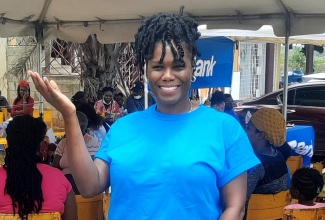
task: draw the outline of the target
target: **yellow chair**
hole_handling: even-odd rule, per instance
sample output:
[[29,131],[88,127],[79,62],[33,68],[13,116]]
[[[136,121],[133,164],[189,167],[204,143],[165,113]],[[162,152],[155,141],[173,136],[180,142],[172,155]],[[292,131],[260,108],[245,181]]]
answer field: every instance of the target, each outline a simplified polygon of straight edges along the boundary
[[10,118],[9,111],[8,113],[8,108],[2,107],[1,109],[3,113],[4,117],[4,120],[8,120],[6,119]]
[[[5,138],[0,138],[0,145],[3,145],[5,150],[7,147],[7,139]],[[0,220],[1,220],[1,219],[0,218]]]
[[78,220],[102,220],[103,218],[103,195],[102,194],[89,198],[85,198],[80,195],[76,195],[77,210]]
[[[61,220],[61,216],[59,212],[52,212],[50,213],[29,214],[28,216],[28,220]],[[0,214],[0,220],[21,220],[21,218],[19,218],[18,214],[15,215],[11,214]]]
[[302,156],[290,156],[287,160],[287,165],[288,165],[290,169],[290,173],[291,175],[298,169],[302,167]]
[[4,121],[5,121],[4,117],[4,113],[2,112],[0,112],[0,121],[1,127],[0,138],[2,138],[4,134],[5,129],[4,128]]
[[108,212],[110,204],[110,194],[108,193],[104,193],[103,198],[103,207],[104,219],[107,220],[108,218]]
[[40,116],[40,111],[36,109],[34,109],[33,114],[34,119],[35,118],[39,118]]
[[247,220],[268,220],[281,219],[283,216],[283,211],[284,207],[290,203],[290,195],[288,189],[287,191],[283,191],[276,194],[252,194],[250,198],[247,210]]
[[325,208],[321,208],[315,209],[309,208],[311,209],[288,209],[284,210],[283,220],[325,220]]
[[50,128],[54,129],[53,128],[53,114],[52,110],[48,109],[46,110],[44,110],[43,114],[43,118],[44,122],[50,126]]

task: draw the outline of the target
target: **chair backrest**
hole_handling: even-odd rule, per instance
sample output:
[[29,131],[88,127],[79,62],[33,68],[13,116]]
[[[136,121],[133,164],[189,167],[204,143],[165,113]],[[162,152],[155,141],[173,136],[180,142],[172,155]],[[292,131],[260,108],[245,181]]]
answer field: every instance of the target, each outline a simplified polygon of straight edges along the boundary
[[103,196],[103,207],[104,219],[107,220],[108,218],[108,214],[110,203],[110,194],[108,193],[104,193]]
[[90,220],[88,219],[97,220],[102,220],[103,218],[103,194],[102,196],[101,194],[94,197],[89,198],[85,198],[80,195],[76,195],[77,211],[78,216],[78,220]]
[[[61,220],[61,216],[59,212],[52,212],[50,213],[29,214],[28,216],[28,220]],[[0,214],[0,219],[3,220],[21,220],[18,215],[17,213],[16,215],[10,214]]]
[[33,114],[34,119],[35,118],[39,118],[40,116],[40,111],[38,109],[34,109]]
[[290,156],[287,160],[287,165],[288,165],[290,169],[290,173],[291,175],[298,169],[302,167],[302,156],[298,155],[300,156]]
[[312,209],[285,209],[284,211],[283,220],[325,220],[325,208],[318,208]]
[[7,120],[9,118],[9,114],[8,109],[9,108],[3,107],[1,109],[3,113],[4,119],[5,120]]
[[284,217],[283,216],[283,211],[284,207],[290,203],[290,195],[288,189],[287,191],[283,191],[276,194],[252,194],[250,198],[247,210],[247,220],[272,220],[280,218]]

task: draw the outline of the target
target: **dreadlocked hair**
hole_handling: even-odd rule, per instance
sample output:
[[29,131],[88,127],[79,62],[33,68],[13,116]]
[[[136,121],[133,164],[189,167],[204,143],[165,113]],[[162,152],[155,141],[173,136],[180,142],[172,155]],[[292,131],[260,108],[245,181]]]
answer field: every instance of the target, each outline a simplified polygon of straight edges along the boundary
[[300,194],[304,196],[306,200],[311,200],[317,197],[318,194],[322,191],[323,185],[324,184],[322,175],[320,174],[318,170],[312,168],[304,167],[295,171],[293,175],[292,176],[292,184],[294,188],[298,190]]
[[6,154],[4,168],[6,171],[7,177],[4,192],[9,195],[12,201],[12,206],[14,215],[18,212],[19,217],[22,219],[27,219],[27,215],[31,213],[39,213],[42,208],[42,204],[44,201],[41,185],[42,181],[42,175],[38,169],[37,164],[40,160],[36,153],[39,151],[41,141],[43,141],[47,130],[46,125],[41,118],[34,118],[28,114],[26,115],[14,117],[9,123],[6,130],[8,147],[6,150]]
[[143,69],[145,62],[149,60],[153,57],[153,53],[156,43],[161,42],[162,44],[162,54],[160,60],[162,64],[165,54],[166,46],[170,46],[172,52],[175,60],[181,62],[179,63],[184,64],[184,49],[182,45],[184,42],[186,45],[188,50],[191,54],[193,60],[196,55],[201,56],[195,43],[200,36],[197,28],[199,24],[191,18],[187,16],[182,16],[182,7],[180,14],[173,14],[159,13],[148,17],[143,20],[141,25],[138,30],[138,32],[135,36],[134,50],[136,59],[136,64],[138,65],[140,73],[144,73]]

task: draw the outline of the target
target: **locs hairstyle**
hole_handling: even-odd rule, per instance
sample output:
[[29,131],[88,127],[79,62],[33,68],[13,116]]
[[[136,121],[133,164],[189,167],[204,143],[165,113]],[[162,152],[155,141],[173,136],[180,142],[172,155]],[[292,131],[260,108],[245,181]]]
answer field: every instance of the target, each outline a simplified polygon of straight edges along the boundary
[[44,201],[41,185],[42,181],[42,175],[38,169],[37,164],[40,160],[36,153],[39,151],[40,143],[44,140],[46,132],[46,125],[41,118],[33,118],[31,115],[15,116],[6,129],[7,135],[8,148],[6,150],[6,154],[4,168],[6,170],[7,176],[4,192],[9,195],[12,201],[12,206],[14,214],[18,211],[19,218],[26,219],[27,215],[31,213],[39,213],[42,208],[42,204]]
[[184,65],[184,49],[181,43],[185,43],[189,52],[190,52],[193,59],[196,55],[201,56],[195,43],[200,36],[197,28],[199,24],[191,18],[187,16],[183,16],[183,9],[182,7],[179,14],[169,14],[161,13],[150,16],[144,19],[135,36],[134,51],[135,51],[136,61],[139,68],[140,73],[143,73],[143,69],[145,61],[149,60],[153,57],[153,53],[155,46],[156,42],[162,42],[163,46],[162,49],[162,54],[159,62],[163,62],[165,54],[166,43],[170,46],[175,60],[179,61]]

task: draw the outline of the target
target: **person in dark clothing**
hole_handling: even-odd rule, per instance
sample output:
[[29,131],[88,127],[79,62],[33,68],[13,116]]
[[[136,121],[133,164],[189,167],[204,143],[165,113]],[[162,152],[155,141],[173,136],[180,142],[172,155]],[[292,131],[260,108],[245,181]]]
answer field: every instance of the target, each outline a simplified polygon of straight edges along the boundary
[[288,188],[288,169],[286,164],[286,160],[278,148],[284,144],[286,139],[286,128],[285,121],[280,112],[275,109],[267,108],[261,108],[253,114],[247,124],[246,131],[256,155],[262,163],[248,172],[247,193],[247,204],[252,193],[257,194],[272,194],[287,190]]
[[[126,105],[127,111],[128,113],[132,113],[137,111],[141,111],[145,109],[144,96],[144,86],[142,82],[138,81],[136,81],[133,86],[132,89],[132,93],[127,99]],[[148,107],[156,103],[156,101],[150,91],[148,94]]]
[[240,122],[239,118],[234,110],[235,104],[233,99],[231,95],[229,94],[224,94],[225,103],[225,107],[224,112],[232,116],[239,122]]

